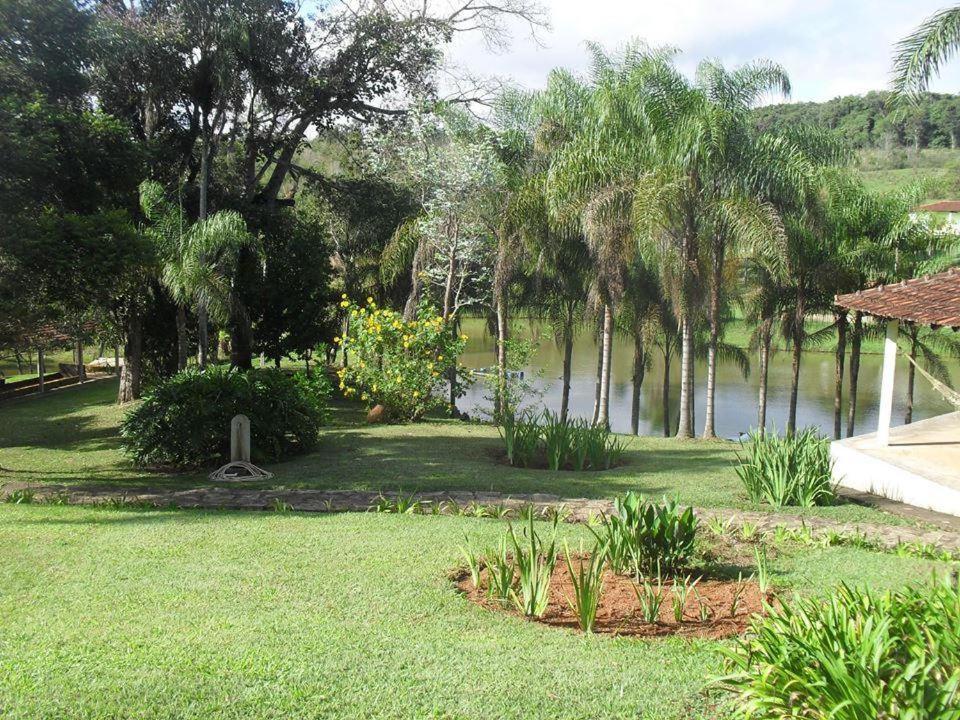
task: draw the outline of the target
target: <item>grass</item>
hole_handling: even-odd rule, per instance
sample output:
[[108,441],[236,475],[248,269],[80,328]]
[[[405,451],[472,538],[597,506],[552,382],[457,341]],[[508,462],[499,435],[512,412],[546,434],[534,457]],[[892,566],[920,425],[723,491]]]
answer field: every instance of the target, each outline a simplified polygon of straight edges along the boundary
[[[0,505],[0,714],[7,718],[306,718],[405,717],[510,718],[553,717],[668,718],[717,717],[703,689],[720,667],[719,643],[707,641],[610,639],[547,627],[473,606],[454,591],[447,572],[461,563],[458,547],[466,533],[478,547],[492,545],[506,528],[502,521],[433,516],[112,510],[76,507]],[[843,581],[885,589],[927,576],[931,563],[848,548],[802,548],[771,558],[773,581],[807,594]],[[584,528],[565,526],[561,531],[573,544],[588,537]]]
[[[367,426],[357,406],[339,405],[332,425],[323,431],[316,451],[269,467],[275,478],[246,486],[412,492],[446,490],[496,491],[506,493],[550,493],[565,497],[609,498],[634,490],[656,498],[667,496],[685,504],[709,507],[759,508],[750,503],[733,468],[737,444],[725,441],[684,441],[651,437],[628,438],[622,466],[602,472],[558,472],[510,467],[503,459],[502,440],[493,426],[442,420],[406,425]],[[116,381],[105,381],[0,406],[0,484],[11,481],[111,485],[130,490],[140,487],[189,487],[208,483],[205,472],[170,474],[134,468],[120,450],[117,428],[125,410],[115,405]],[[898,518],[867,507],[846,504],[802,511],[846,521],[903,522]]]

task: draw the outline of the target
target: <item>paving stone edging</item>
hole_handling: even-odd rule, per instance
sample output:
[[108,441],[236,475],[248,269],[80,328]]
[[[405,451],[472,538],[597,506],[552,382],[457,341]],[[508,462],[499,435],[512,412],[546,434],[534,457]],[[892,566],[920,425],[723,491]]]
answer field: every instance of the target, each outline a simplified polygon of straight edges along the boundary
[[[177,490],[158,489],[121,493],[115,488],[85,488],[80,490],[62,486],[34,486],[27,486],[37,499],[62,497],[72,504],[98,504],[121,501],[165,507],[210,509],[274,510],[279,502],[294,510],[304,512],[366,512],[383,497],[394,499],[411,496],[402,493],[338,490],[261,489],[217,486]],[[925,543],[946,550],[960,550],[960,532],[922,527],[842,522],[826,518],[784,513],[770,513],[732,509],[695,507],[694,511],[703,522],[717,517],[736,528],[748,523],[763,533],[780,526],[790,529],[807,529],[815,538],[831,533],[860,534],[888,549],[903,543]],[[413,497],[420,502],[440,506],[442,512],[450,512],[452,502],[461,507],[473,505],[498,506],[517,510],[532,505],[539,514],[563,508],[565,519],[571,522],[586,522],[602,513],[607,514],[612,510],[612,501],[583,498],[564,498],[549,494],[506,494],[494,492],[443,491],[416,493]],[[8,485],[0,490],[0,495],[12,492],[15,487]]]

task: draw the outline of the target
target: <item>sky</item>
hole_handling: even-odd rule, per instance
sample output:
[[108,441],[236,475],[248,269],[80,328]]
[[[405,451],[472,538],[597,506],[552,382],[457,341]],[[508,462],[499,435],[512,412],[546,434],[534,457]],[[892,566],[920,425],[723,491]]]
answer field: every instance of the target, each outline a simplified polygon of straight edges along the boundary
[[[539,45],[522,25],[512,26],[512,46],[505,52],[491,52],[477,35],[457,37],[449,54],[455,64],[489,75],[500,76],[528,89],[542,88],[549,70],[560,65],[579,73],[587,68],[584,41],[598,41],[611,50],[634,37],[642,38],[652,45],[671,45],[683,51],[677,63],[691,75],[700,58],[717,58],[730,67],[761,57],[784,65],[792,81],[791,101],[823,101],[838,96],[888,88],[894,43],[952,0],[659,0],[542,0],[549,12],[551,28],[538,33]],[[960,59],[956,59],[930,88],[936,92],[960,92]]]

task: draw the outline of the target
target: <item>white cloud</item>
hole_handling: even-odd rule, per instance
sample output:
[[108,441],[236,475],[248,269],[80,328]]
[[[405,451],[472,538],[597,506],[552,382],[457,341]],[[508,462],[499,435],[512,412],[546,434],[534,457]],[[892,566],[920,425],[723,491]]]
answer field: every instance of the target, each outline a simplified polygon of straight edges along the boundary
[[[674,45],[682,51],[680,66],[690,72],[700,59],[713,56],[732,66],[761,57],[784,64],[793,82],[793,100],[824,100],[838,95],[859,93],[887,87],[894,43],[945,4],[948,0],[668,0],[656,3],[643,0],[546,0],[553,29],[541,33],[542,47],[533,42],[524,26],[513,26],[514,41],[508,52],[492,54],[477,36],[460,36],[450,51],[451,60],[476,72],[504,77],[528,88],[541,87],[549,70],[560,65],[580,72],[586,68],[585,40],[594,40],[611,49],[636,36],[654,45]],[[933,89],[945,92],[960,92],[960,59],[948,68]]]

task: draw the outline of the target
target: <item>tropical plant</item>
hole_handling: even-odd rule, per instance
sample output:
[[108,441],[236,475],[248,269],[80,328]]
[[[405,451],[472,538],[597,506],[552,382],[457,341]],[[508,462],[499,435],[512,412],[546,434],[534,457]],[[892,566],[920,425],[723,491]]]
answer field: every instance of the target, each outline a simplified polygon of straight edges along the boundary
[[186,333],[184,307],[191,306],[197,310],[199,323],[198,364],[205,367],[208,348],[206,323],[208,318],[217,323],[227,323],[234,301],[233,276],[240,248],[252,242],[252,238],[242,217],[235,211],[223,210],[191,223],[181,203],[172,203],[159,183],[147,179],[140,185],[140,206],[148,222],[144,232],[152,240],[161,264],[161,279],[177,303],[178,367],[182,371],[186,366]]
[[458,333],[453,325],[425,308],[421,308],[416,319],[407,321],[399,312],[379,307],[369,298],[365,306],[352,305],[345,297],[340,305],[350,313],[345,337],[335,339],[344,351],[350,350],[350,363],[338,371],[340,388],[346,397],[355,397],[371,406],[382,403],[389,416],[403,420],[417,420],[429,409],[446,406],[440,392],[447,381],[448,372],[455,364],[455,359],[462,351],[466,337]]
[[672,608],[675,622],[682,623],[687,602],[690,595],[695,590],[700,578],[694,580],[688,575],[674,579],[672,590]]
[[553,526],[553,534],[548,544],[543,540],[535,528],[532,514],[527,525],[519,536],[513,526],[509,525],[508,532],[514,551],[513,555],[518,577],[518,589],[510,589],[510,596],[518,610],[526,616],[541,617],[546,610],[549,600],[549,584],[557,559],[556,536],[556,525]]
[[793,601],[770,609],[766,616],[754,618],[751,632],[726,653],[726,674],[719,683],[735,694],[745,716],[757,718],[788,717],[839,720],[864,720],[868,718],[960,718],[960,589],[946,580],[936,580],[927,585],[909,586],[883,594],[842,585],[824,599],[796,597]]
[[125,451],[138,465],[151,466],[199,467],[223,461],[229,456],[231,419],[242,413],[250,419],[251,453],[254,461],[276,461],[296,452],[312,448],[316,443],[320,427],[326,418],[329,384],[324,376],[317,374],[309,378],[299,372],[293,375],[274,369],[240,371],[212,365],[203,371],[189,369],[159,383],[146,395],[141,403],[127,414],[121,424],[121,442]]
[[580,556],[578,570],[574,570],[569,548],[565,543],[565,558],[573,589],[573,599],[568,599],[569,604],[576,614],[580,628],[583,632],[592,633],[595,624],[598,607],[603,594],[604,586],[603,576],[606,565],[606,553],[602,542],[597,542],[590,554],[589,561]]
[[627,447],[626,442],[611,432],[604,426],[593,425],[584,420],[563,420],[561,416],[547,411],[540,414],[529,411],[504,412],[499,428],[508,459],[513,465],[527,467],[536,462],[544,462],[550,470],[572,469],[577,471],[609,469],[620,462]]
[[634,572],[637,576],[654,571],[673,572],[681,570],[689,563],[693,553],[698,521],[691,508],[681,509],[674,500],[660,504],[643,499],[640,495],[630,491],[623,497],[614,499],[614,513],[604,522],[599,531],[591,529],[595,536],[604,540],[612,568],[617,573]]
[[756,432],[751,432],[746,443],[741,443],[744,454],[738,455],[735,470],[743,483],[751,501],[757,503],[767,503],[777,508],[788,506],[808,507],[832,504],[836,498],[835,484],[832,475],[833,464],[829,452],[829,444],[818,432],[816,428],[809,427],[793,435],[760,434]]
[[643,576],[633,586],[640,608],[641,617],[647,623],[659,623],[660,610],[665,599],[665,591],[661,575],[658,570],[656,577],[656,586],[649,577]]
[[488,594],[504,604],[509,600],[514,586],[515,572],[515,562],[508,552],[508,540],[505,536],[500,538],[496,546],[488,549],[483,557],[483,562],[487,571]]

